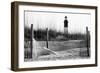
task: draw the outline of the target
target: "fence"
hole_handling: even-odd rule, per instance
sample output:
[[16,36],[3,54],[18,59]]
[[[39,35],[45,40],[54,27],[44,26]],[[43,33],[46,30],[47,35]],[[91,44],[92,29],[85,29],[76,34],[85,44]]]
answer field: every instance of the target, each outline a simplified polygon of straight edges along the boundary
[[[33,47],[33,39],[34,35],[33,28],[33,24],[31,24],[31,30],[30,37],[31,35],[30,40],[26,40],[26,38],[24,42],[25,42],[24,46],[25,48],[24,52],[25,50],[24,54],[24,58],[27,59],[32,59],[36,57],[36,54],[35,56],[36,53],[33,55],[33,52],[34,50],[37,51],[34,47],[33,49],[34,45]],[[90,54],[90,33],[88,29],[88,27],[86,27],[86,39],[84,40],[86,43],[86,47],[88,48],[84,51],[81,51],[80,49],[80,56],[88,56],[89,58]],[[49,32],[47,27],[46,30],[46,38],[45,43],[46,41],[46,46],[48,49],[49,45],[48,43],[49,41]],[[68,37],[68,36],[67,35],[67,37]],[[68,40],[67,39],[67,41],[68,41]]]
[[86,40],[85,41],[86,45],[86,49],[82,51],[80,49],[80,56],[85,57],[83,56],[87,57],[85,56],[90,57],[90,33],[88,29],[88,27],[86,27]]
[[32,53],[33,49],[33,33],[34,35],[33,30],[33,24],[31,24],[31,29],[30,36],[31,34],[30,39],[25,39],[24,42],[25,43],[24,46],[25,47],[24,54],[24,58],[27,59],[32,59],[33,57]]

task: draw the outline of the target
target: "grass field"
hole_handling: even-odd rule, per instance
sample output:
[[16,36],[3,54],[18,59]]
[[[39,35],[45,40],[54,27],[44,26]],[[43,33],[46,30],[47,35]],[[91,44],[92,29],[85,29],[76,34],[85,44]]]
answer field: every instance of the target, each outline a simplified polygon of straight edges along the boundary
[[[87,54],[87,50],[86,43],[84,40],[70,40],[68,41],[48,41],[48,49],[49,49],[57,53],[56,55],[52,54],[46,55],[41,55],[35,60],[33,61],[37,61],[52,60],[58,60],[73,59],[77,59],[88,58]],[[40,44],[38,45],[42,47],[40,48],[45,47],[46,47],[46,41],[37,41],[37,43]],[[26,61],[29,61],[29,59],[27,60],[26,58]]]
[[[57,55],[52,55],[54,54],[41,56],[36,60],[40,61],[41,60],[42,61],[47,60],[45,61],[50,60],[62,60],[75,59],[80,59],[89,58],[88,56],[87,58],[86,52],[86,48],[73,48],[75,49],[70,49],[62,51],[56,51],[57,53]],[[81,51],[82,52],[84,52],[84,56],[80,56]]]
[[[81,48],[86,47],[86,44],[84,40],[70,40],[68,41],[48,41],[48,48],[55,51],[60,51],[69,49],[74,48]],[[37,41],[43,48],[45,46],[46,48],[46,41]]]

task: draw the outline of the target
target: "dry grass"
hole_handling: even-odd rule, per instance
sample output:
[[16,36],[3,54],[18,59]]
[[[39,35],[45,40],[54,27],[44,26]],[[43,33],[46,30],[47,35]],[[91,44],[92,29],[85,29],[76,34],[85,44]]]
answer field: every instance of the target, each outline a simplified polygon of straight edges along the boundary
[[[79,59],[90,58],[88,57],[86,51],[87,53],[87,48],[72,48],[74,49],[70,49],[63,51],[56,51],[57,55],[52,54],[48,55],[43,55],[39,56],[36,60],[29,59],[31,60],[25,60],[28,61],[48,61],[55,60],[53,61],[60,60],[64,60],[75,59]],[[81,52],[85,52],[85,54],[82,54],[85,56],[81,56],[80,53]]]
[[[73,59],[77,59],[90,58],[87,56],[87,52],[86,43],[82,40],[72,40],[68,41],[49,41],[49,49],[54,51],[58,54],[54,55],[56,54],[42,55],[38,56],[38,58],[34,60],[32,59],[25,59],[25,61],[42,61],[57,60],[62,60]],[[46,47],[46,42],[44,41],[37,41],[41,47]]]
[[85,56],[83,57],[80,56],[80,50],[82,52],[86,52],[86,48],[73,48],[75,49],[71,49],[64,51],[55,51],[59,54],[55,55],[54,54],[46,55],[38,57],[37,61],[42,60],[40,61],[49,60],[61,60],[74,59],[78,59],[82,58],[80,59],[84,58],[88,58],[87,55],[83,55]]

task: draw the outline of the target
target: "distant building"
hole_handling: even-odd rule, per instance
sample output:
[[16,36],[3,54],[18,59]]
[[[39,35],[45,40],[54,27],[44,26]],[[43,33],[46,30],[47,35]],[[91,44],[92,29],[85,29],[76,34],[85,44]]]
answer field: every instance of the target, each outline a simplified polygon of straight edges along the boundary
[[65,16],[64,25],[64,34],[68,34],[68,23],[67,16]]

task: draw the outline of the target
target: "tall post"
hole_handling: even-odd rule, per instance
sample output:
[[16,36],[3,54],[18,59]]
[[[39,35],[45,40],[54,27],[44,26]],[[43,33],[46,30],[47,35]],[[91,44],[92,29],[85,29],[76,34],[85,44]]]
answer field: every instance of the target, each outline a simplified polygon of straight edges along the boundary
[[32,58],[32,54],[33,48],[33,24],[31,24],[31,28],[30,37],[30,58]]
[[48,28],[46,28],[47,36],[46,43],[48,49],[48,45],[49,35]]
[[86,41],[87,45],[86,43],[87,47],[87,55],[89,58],[90,54],[89,47],[90,43],[88,42],[90,42],[89,35],[88,27],[86,27]]

